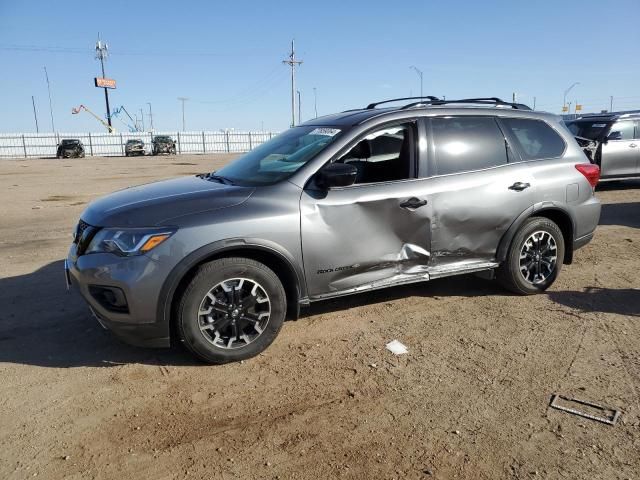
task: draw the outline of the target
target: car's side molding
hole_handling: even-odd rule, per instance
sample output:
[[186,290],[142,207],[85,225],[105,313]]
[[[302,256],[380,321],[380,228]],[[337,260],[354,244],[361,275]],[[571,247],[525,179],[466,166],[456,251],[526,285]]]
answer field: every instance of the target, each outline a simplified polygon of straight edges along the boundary
[[185,257],[181,262],[174,267],[165,280],[160,291],[157,314],[157,323],[163,323],[169,328],[172,307],[175,295],[181,282],[194,267],[204,262],[231,252],[240,252],[244,250],[248,252],[261,252],[276,258],[288,268],[295,283],[296,296],[291,303],[298,311],[299,305],[307,302],[307,292],[304,272],[298,267],[299,263],[294,259],[293,255],[277,243],[268,240],[255,238],[238,239],[227,239],[214,242],[201,247]]
[[[552,217],[556,215],[561,215],[569,220],[571,224],[571,232],[569,241],[565,241],[565,256],[564,263],[571,264],[573,253],[573,244],[575,228],[575,220],[569,211],[556,202],[545,201],[537,203],[523,211],[510,226],[502,237],[496,253],[496,260],[502,262],[506,260],[509,248],[514,237],[521,226],[527,219],[533,216],[547,216]],[[551,213],[551,215],[545,215],[545,211]],[[563,230],[563,225],[558,226]]]

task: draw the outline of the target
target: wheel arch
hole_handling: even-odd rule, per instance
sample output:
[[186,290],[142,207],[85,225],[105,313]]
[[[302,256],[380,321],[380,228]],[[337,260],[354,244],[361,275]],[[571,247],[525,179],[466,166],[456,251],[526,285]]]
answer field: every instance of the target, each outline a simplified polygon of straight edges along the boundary
[[565,245],[564,264],[571,264],[573,259],[573,242],[575,227],[575,223],[571,214],[563,208],[554,204],[541,204],[543,205],[533,206],[522,212],[505,233],[500,242],[496,256],[497,260],[501,262],[506,259],[510,245],[517,232],[525,221],[533,217],[540,217],[547,218],[557,224],[563,235]]
[[300,306],[307,297],[306,286],[303,273],[296,265],[294,257],[287,251],[273,242],[254,240],[242,240],[232,241],[226,240],[204,246],[184,258],[170,273],[161,288],[158,305],[157,319],[169,327],[168,332],[172,337],[175,317],[175,310],[182,293],[200,265],[216,259],[236,256],[248,258],[261,262],[273,270],[281,280],[287,297],[287,319],[298,319]]

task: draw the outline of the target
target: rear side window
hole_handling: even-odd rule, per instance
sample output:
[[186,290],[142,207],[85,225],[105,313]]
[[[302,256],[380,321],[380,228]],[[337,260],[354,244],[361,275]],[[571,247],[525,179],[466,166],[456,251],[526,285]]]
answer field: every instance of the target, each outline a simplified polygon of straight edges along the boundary
[[494,119],[489,117],[456,117],[452,118],[435,118],[431,120],[432,124],[433,142],[435,150],[435,169],[437,175],[442,175],[467,171],[479,170],[507,163],[507,146],[503,135]]
[[545,122],[540,120],[531,119],[509,118],[502,118],[501,121],[512,134],[519,145],[525,160],[535,160],[549,158],[556,158],[561,156],[565,149],[565,143],[558,133]]

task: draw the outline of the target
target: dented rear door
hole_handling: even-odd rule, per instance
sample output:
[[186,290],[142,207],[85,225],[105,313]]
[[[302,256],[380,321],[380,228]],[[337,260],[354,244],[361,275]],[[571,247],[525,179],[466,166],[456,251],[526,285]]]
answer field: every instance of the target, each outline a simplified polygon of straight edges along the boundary
[[301,198],[301,229],[304,264],[308,288],[311,298],[350,290],[359,287],[369,287],[414,279],[424,278],[428,268],[431,244],[431,227],[432,205],[428,198],[429,180],[412,179],[401,181],[373,184],[353,185],[348,187],[331,189],[325,192],[305,190]]

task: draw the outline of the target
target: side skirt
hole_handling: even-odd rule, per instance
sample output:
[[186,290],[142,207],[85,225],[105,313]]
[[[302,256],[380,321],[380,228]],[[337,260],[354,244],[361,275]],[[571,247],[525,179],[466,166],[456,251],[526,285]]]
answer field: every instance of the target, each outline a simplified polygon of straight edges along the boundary
[[494,269],[498,267],[500,263],[494,262],[475,262],[461,265],[452,265],[444,267],[434,267],[429,269],[428,273],[418,275],[400,274],[381,281],[369,283],[348,289],[339,291],[331,292],[309,297],[309,301],[313,302],[365,292],[391,287],[428,281],[432,279],[442,278],[450,276],[486,271]]

